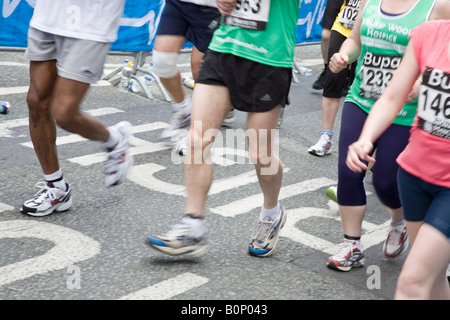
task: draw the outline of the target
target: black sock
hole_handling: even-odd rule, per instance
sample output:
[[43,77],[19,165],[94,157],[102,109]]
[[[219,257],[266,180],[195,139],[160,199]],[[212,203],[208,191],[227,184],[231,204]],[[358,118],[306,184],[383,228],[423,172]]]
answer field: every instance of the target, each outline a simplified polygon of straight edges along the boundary
[[362,238],[360,237],[355,237],[349,236],[345,234],[344,235],[344,239],[356,241],[354,240],[358,240],[358,241]]

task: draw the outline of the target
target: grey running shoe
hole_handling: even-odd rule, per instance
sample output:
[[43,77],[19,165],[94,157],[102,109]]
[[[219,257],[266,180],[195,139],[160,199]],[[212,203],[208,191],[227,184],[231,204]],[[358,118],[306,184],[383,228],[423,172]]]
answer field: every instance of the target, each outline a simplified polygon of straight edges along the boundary
[[54,187],[52,183],[48,182],[40,182],[35,185],[41,189],[36,193],[32,199],[25,201],[19,212],[32,216],[37,216],[39,217],[48,215],[55,211],[60,212],[68,210],[72,204],[71,191],[70,185],[66,184],[67,191]]
[[280,206],[280,214],[274,221],[267,217],[264,220],[260,220],[256,229],[253,234],[251,242],[248,247],[248,253],[253,256],[262,257],[266,257],[271,255],[274,251],[278,242],[279,234],[285,223],[287,217],[284,211],[282,206]]
[[105,164],[105,186],[107,187],[117,185],[122,183],[125,179],[130,168],[133,164],[133,157],[128,151],[130,146],[131,132],[131,124],[125,121],[123,121],[113,126],[120,134],[120,139],[117,145],[113,149],[107,150],[108,154],[108,158]]
[[344,271],[349,271],[353,268],[363,267],[365,262],[365,258],[364,251],[362,246],[358,247],[355,241],[343,239],[345,240],[339,245],[340,247],[334,255],[330,256],[327,262],[327,267],[335,270]]
[[149,236],[147,240],[150,245],[161,252],[171,255],[184,255],[197,257],[203,255],[207,252],[208,248],[205,235],[199,236],[193,234],[191,227],[182,221],[174,226],[166,234],[159,236]]
[[319,139],[317,143],[309,148],[308,151],[310,154],[315,155],[320,157],[331,154],[331,151],[332,145],[330,137],[326,134],[322,134]]

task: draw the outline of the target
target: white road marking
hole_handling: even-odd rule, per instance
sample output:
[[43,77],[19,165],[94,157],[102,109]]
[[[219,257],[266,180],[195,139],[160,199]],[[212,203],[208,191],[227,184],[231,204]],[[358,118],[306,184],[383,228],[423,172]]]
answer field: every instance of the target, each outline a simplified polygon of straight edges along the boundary
[[170,298],[207,283],[209,280],[206,278],[190,273],[184,273],[173,278],[169,279],[122,297],[118,300],[165,300]]

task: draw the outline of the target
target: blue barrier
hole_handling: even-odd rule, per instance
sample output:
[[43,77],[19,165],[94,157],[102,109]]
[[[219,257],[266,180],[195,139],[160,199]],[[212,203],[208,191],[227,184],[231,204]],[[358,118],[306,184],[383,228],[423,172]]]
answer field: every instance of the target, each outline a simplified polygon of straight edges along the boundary
[[[144,51],[151,51],[153,46],[153,42],[164,6],[165,0],[126,0],[124,14],[121,20],[117,40],[111,46],[111,51],[129,51],[133,52]],[[24,48],[27,44],[28,23],[31,18],[36,0],[2,0],[2,14],[0,18],[0,46],[5,47],[15,47]],[[322,19],[325,8],[326,0],[303,0],[301,5],[299,17],[297,25],[297,36],[296,40],[297,44],[304,44],[320,42],[321,30],[320,22]],[[189,42],[185,45],[189,48]]]

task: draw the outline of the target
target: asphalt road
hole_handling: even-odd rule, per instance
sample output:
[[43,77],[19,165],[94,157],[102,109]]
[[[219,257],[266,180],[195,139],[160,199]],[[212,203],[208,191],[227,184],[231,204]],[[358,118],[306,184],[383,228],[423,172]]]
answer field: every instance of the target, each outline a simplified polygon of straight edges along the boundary
[[[108,126],[125,119],[133,125],[135,164],[125,184],[110,189],[103,186],[103,155],[100,144],[58,130],[58,146],[61,165],[67,181],[72,184],[74,204],[69,211],[40,218],[29,217],[19,213],[20,206],[38,190],[35,186],[43,177],[29,137],[27,123],[26,91],[28,84],[28,65],[21,51],[0,51],[0,100],[8,100],[13,105],[10,114],[0,116],[0,300],[116,300],[120,299],[177,300],[182,302],[172,311],[176,314],[200,312],[189,307],[202,305],[202,301],[227,301],[386,300],[393,298],[397,278],[405,257],[393,260],[384,258],[381,251],[388,215],[373,193],[369,175],[365,184],[369,193],[363,240],[366,250],[366,266],[347,273],[330,270],[325,266],[327,258],[343,237],[337,206],[325,196],[325,189],[336,184],[337,174],[339,115],[336,124],[335,147],[331,155],[319,159],[307,153],[307,148],[316,142],[320,131],[321,93],[310,88],[322,68],[319,45],[297,46],[295,61],[300,68],[292,85],[290,99],[279,134],[280,140],[280,155],[286,169],[281,196],[289,220],[282,231],[276,252],[269,258],[262,259],[249,256],[246,249],[256,224],[261,202],[260,189],[249,161],[219,161],[230,157],[217,152],[214,187],[208,200],[206,219],[211,250],[203,258],[170,257],[150,249],[144,242],[147,235],[165,232],[182,217],[184,198],[181,161],[170,146],[160,143],[158,137],[170,117],[170,106],[154,83],[154,99],[148,99],[140,93],[123,93],[105,80],[92,87],[82,105],[82,109],[95,115]],[[222,131],[224,137],[245,127],[245,114],[238,111],[236,123]],[[110,55],[105,66],[106,74],[122,64],[124,56]],[[179,63],[183,72],[189,73],[189,56],[186,52]]]

